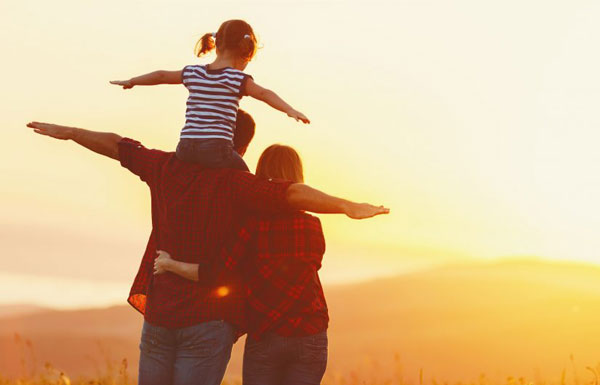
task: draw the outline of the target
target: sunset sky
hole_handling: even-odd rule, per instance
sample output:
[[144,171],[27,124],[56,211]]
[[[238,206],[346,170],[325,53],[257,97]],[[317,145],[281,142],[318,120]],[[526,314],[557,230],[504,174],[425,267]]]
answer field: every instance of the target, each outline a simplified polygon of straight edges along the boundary
[[113,132],[140,140],[147,146],[174,151],[183,122],[187,92],[183,86],[139,87],[126,91],[108,84],[109,80],[127,78],[158,69],[177,70],[188,64],[211,60],[194,58],[193,47],[199,36],[216,30],[225,19],[243,18],[253,26],[263,47],[246,69],[260,85],[273,89],[313,121],[303,126],[260,102],[246,98],[240,103],[257,121],[257,135],[245,159],[252,170],[263,148],[275,142],[293,145],[303,157],[307,183],[332,194],[391,207],[391,215],[358,222],[339,216],[322,216],[328,249],[322,275],[325,282],[334,283],[377,277],[434,265],[526,256],[600,264],[600,150],[600,52],[600,4],[596,1],[477,1],[473,0],[383,1],[129,1],[106,0],[102,2],[56,0],[51,2],[2,0],[0,6],[2,61],[0,168],[2,178],[0,202],[0,304],[29,302],[58,307],[124,303],[151,228],[149,194],[144,183],[114,162],[74,145],[34,135],[24,124],[36,120]]

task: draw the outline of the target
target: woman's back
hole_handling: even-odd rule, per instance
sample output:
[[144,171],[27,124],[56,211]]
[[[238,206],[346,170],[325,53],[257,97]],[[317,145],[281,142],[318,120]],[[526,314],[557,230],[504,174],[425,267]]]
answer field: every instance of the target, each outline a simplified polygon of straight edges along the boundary
[[318,273],[325,250],[325,242],[320,221],[317,217],[301,212],[294,212],[278,215],[250,219],[246,228],[252,240],[247,250],[245,263],[246,281],[248,289],[249,320],[249,332],[256,338],[266,332],[272,332],[284,336],[302,336],[315,334],[326,329],[329,321],[327,307]]

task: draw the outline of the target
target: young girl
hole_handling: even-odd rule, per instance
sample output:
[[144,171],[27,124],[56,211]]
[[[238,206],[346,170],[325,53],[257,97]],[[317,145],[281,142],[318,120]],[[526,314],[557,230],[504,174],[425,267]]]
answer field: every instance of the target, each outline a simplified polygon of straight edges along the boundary
[[216,33],[207,33],[196,43],[195,54],[200,57],[216,48],[216,59],[208,65],[190,65],[179,71],[157,71],[123,81],[111,81],[111,84],[120,85],[126,90],[138,85],[183,84],[189,91],[186,113],[186,121],[181,133],[176,152],[178,158],[184,161],[199,163],[208,168],[232,168],[249,170],[243,160],[233,149],[232,142],[236,117],[241,97],[247,95],[262,101],[296,119],[305,123],[311,123],[306,116],[293,108],[275,93],[256,84],[251,76],[242,72],[256,53],[257,41],[251,25],[242,20],[230,20],[223,23]]

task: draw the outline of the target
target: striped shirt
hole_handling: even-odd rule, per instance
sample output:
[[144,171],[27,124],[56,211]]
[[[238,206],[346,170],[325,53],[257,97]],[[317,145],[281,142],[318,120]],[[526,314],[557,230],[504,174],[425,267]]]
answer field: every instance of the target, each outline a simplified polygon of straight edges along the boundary
[[204,65],[190,65],[183,68],[183,83],[189,92],[186,111],[186,121],[179,138],[206,139],[220,139],[233,140],[237,111],[239,107],[239,101],[245,93],[245,83],[250,76],[241,71],[228,67],[220,69],[209,69]]

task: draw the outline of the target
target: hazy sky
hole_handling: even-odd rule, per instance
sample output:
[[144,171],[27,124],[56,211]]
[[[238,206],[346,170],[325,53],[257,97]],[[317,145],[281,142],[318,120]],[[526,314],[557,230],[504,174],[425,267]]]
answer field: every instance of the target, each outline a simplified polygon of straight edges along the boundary
[[0,88],[0,169],[2,177],[0,196],[0,303],[32,301],[58,306],[122,302],[138,265],[150,230],[149,197],[146,186],[116,163],[73,145],[36,136],[23,126],[32,119],[114,132],[137,139],[150,147],[174,150],[184,119],[186,92],[183,86],[163,86],[123,90],[107,82],[159,69],[176,69],[200,61],[192,55],[193,44],[203,33],[215,31],[223,20],[241,17],[253,25],[263,47],[247,69],[259,84],[271,88],[309,116],[313,123],[306,127],[259,102],[245,98],[241,104],[257,121],[258,133],[246,159],[252,170],[261,151],[274,141],[295,146],[304,158],[307,182],[326,191],[356,200],[387,204],[393,211],[389,216],[356,223],[343,217],[322,217],[328,243],[323,280],[335,282],[382,275],[433,264],[524,255],[600,263],[600,202],[599,142],[600,62],[600,3],[593,1],[367,1],[218,1],[53,1],[1,0],[0,13],[3,82]]

